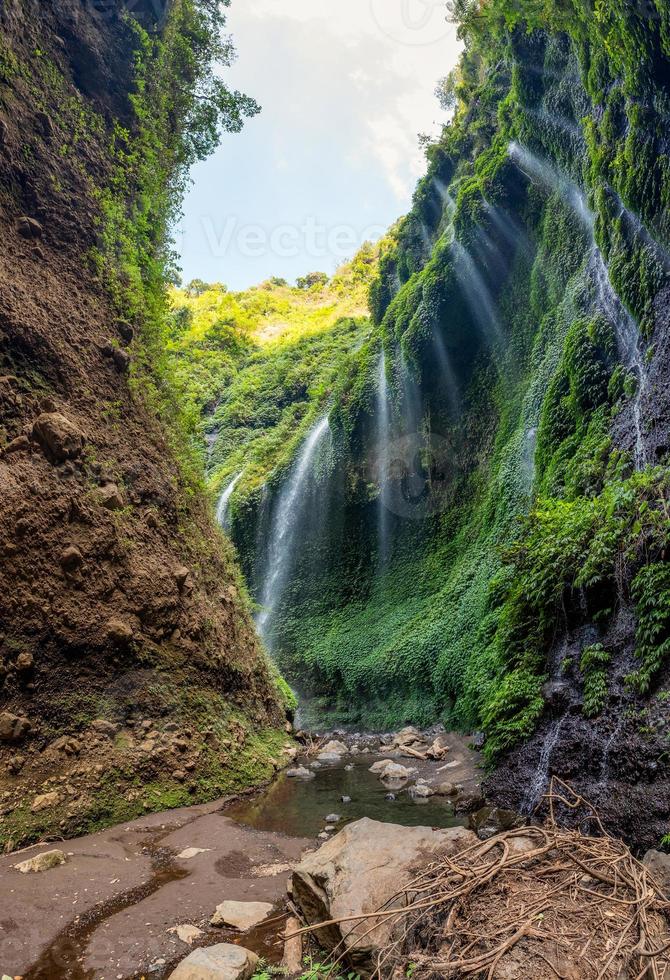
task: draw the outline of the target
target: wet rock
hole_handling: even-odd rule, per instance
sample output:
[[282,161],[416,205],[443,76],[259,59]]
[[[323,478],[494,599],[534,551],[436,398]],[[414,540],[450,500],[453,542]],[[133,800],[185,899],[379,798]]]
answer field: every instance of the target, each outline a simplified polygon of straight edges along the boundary
[[[462,828],[439,830],[423,827],[398,826],[364,818],[346,827],[317,851],[307,855],[293,873],[293,895],[309,924],[375,912],[390,901],[415,874],[417,865],[441,855],[454,855],[477,840],[472,833]],[[370,933],[370,923],[364,921],[354,925],[350,921],[318,930],[317,937],[321,945],[330,950],[341,944],[348,954],[348,960],[355,969],[369,969],[375,950],[389,938],[393,924],[384,921]]]
[[322,763],[337,763],[341,761],[341,755],[334,753],[322,752],[317,755],[317,760]]
[[251,951],[233,944],[224,943],[204,948],[196,949],[185,958],[169,976],[169,980],[249,980],[255,972],[259,962],[258,956]]
[[107,510],[116,511],[121,510],[124,505],[123,497],[117,485],[113,483],[109,483],[104,486],[97,488],[95,492],[95,499],[98,504]]
[[470,815],[468,825],[482,840],[486,840],[502,832],[525,826],[528,820],[514,811],[507,810],[500,808],[487,806]]
[[14,868],[21,873],[36,873],[46,871],[58,866],[66,863],[66,856],[62,850],[55,849],[42,853],[15,865]]
[[338,823],[341,819],[340,815],[336,813],[331,813],[325,817],[325,822],[328,824],[334,824]]
[[457,791],[456,787],[453,783],[448,781],[444,781],[439,784],[435,789],[436,795],[447,796],[452,796],[456,795]]
[[340,801],[345,804],[348,804],[352,802],[352,798],[350,796],[344,795],[340,797]]
[[41,239],[43,232],[43,227],[41,223],[32,217],[26,216],[21,216],[16,221],[16,229],[21,237],[28,240]]
[[315,774],[303,766],[302,766],[286,770],[286,775],[288,778],[307,779],[315,778]]
[[273,908],[272,904],[261,902],[242,902],[227,900],[216,907],[215,912],[210,921],[211,925],[216,927],[227,926],[243,931],[247,931],[259,924],[268,917]]
[[465,814],[481,809],[485,802],[480,790],[476,789],[470,790],[463,790],[459,792],[454,805],[455,812],[459,814]]
[[379,778],[385,782],[406,780],[411,776],[411,771],[401,764],[389,761],[385,769],[379,773]]
[[430,786],[423,784],[418,784],[409,788],[409,794],[412,799],[427,799],[435,794]]
[[390,792],[385,795],[386,800],[391,802],[396,800],[396,796],[394,793]]
[[542,694],[548,706],[551,710],[558,711],[565,709],[569,704],[571,699],[571,686],[567,681],[561,680],[550,680],[542,686]]
[[52,464],[57,465],[62,463],[69,459],[75,459],[81,454],[84,444],[84,436],[77,426],[62,414],[57,412],[47,412],[40,415],[35,421],[32,428],[32,435],[46,457]]
[[375,774],[379,774],[384,771],[389,764],[389,760],[378,760],[370,766],[369,771]]
[[68,545],[62,552],[60,558],[61,567],[67,572],[74,572],[83,564],[83,556],[79,548],[73,545]]
[[351,764],[349,764],[344,767],[344,771],[349,772],[354,770],[354,766]]
[[26,717],[14,715],[13,713],[5,711],[0,713],[0,742],[11,743],[17,743],[23,740],[27,735],[31,729],[31,723]]
[[56,791],[52,791],[47,793],[37,795],[33,800],[31,807],[31,812],[36,813],[55,806],[59,803],[60,799],[59,793]]
[[321,749],[321,753],[330,754],[338,756],[347,754],[349,750],[344,742],[337,740],[331,740]]

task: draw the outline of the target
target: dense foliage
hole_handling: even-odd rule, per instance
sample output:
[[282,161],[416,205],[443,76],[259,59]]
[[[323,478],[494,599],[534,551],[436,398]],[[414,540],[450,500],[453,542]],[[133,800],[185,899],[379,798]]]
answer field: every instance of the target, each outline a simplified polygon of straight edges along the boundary
[[[644,367],[653,360],[659,294],[668,284],[670,165],[665,138],[669,108],[666,87],[669,27],[662,3],[585,5],[546,0],[521,4],[508,0],[453,3],[466,48],[458,68],[439,90],[457,111],[438,142],[428,148],[429,173],[417,187],[412,210],[380,247],[380,272],[369,291],[375,333],[340,369],[330,418],[336,464],[318,483],[318,503],[307,503],[322,519],[304,513],[301,555],[275,619],[277,657],[292,681],[310,697],[312,713],[378,726],[443,718],[452,724],[486,727],[491,756],[531,733],[544,707],[543,684],[550,672],[548,653],[562,632],[579,623],[591,623],[596,635],[567,669],[582,682],[585,715],[598,715],[608,698],[608,670],[626,651],[626,639],[612,646],[608,632],[621,604],[632,604],[637,620],[633,668],[626,681],[629,690],[644,693],[657,682],[667,660],[670,622],[667,553],[669,532],[667,450],[642,416]],[[441,505],[413,520],[405,513],[386,512],[374,468],[379,445],[378,364],[383,348],[391,403],[391,442],[396,448],[411,428],[421,436],[421,472],[431,481],[436,442],[443,446]],[[241,509],[232,527],[252,583],[264,562],[256,541],[260,506]],[[221,447],[229,473],[245,464],[242,448],[226,435]],[[389,557],[382,555],[381,525],[393,541]]]

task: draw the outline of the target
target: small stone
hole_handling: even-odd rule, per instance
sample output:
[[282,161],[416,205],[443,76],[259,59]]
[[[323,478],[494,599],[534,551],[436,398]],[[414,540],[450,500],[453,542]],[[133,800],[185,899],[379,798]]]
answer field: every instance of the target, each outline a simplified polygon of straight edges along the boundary
[[215,912],[210,921],[211,925],[216,927],[227,926],[243,931],[247,931],[262,922],[272,911],[273,906],[269,903],[257,902],[240,902],[227,900],[216,907]]
[[61,554],[60,559],[61,567],[67,572],[73,572],[80,567],[83,561],[83,556],[79,548],[73,545],[68,545]]
[[105,719],[96,719],[91,724],[92,729],[99,734],[113,739],[119,730],[119,726]]
[[134,338],[134,329],[131,324],[124,320],[119,320],[117,323],[117,329],[123,341],[127,344],[131,343]]
[[42,237],[43,231],[43,226],[36,219],[26,216],[20,216],[16,222],[16,227],[20,236],[26,239],[38,239]]
[[249,980],[255,972],[259,962],[259,956],[243,947],[232,944],[225,943],[194,950],[184,959],[170,975],[168,980]]
[[389,792],[385,795],[385,799],[388,801],[395,801],[396,797],[394,793]]
[[352,798],[349,796],[344,795],[340,797],[341,802],[345,804],[348,804],[352,802]]
[[315,774],[309,770],[302,766],[286,770],[286,775],[288,778],[307,779],[315,778]]
[[344,767],[344,771],[349,772],[354,770],[354,766],[351,764],[349,764]]
[[122,509],[124,504],[123,498],[117,485],[113,483],[109,483],[104,486],[97,488],[95,492],[95,499],[98,504],[108,510],[117,511]]
[[126,623],[116,619],[112,619],[107,623],[106,632],[107,638],[115,643],[121,645],[128,644],[133,638],[133,629]]
[[330,834],[335,833],[337,829],[336,826],[330,825],[330,824],[325,826],[324,830],[326,834]]
[[453,783],[448,781],[444,781],[437,786],[435,790],[437,795],[448,796],[454,796],[458,791],[456,787]]
[[[182,770],[176,770],[172,773],[172,777],[175,781],[183,783],[187,777],[187,773]],[[147,744],[146,742],[142,744]],[[153,749],[153,742],[152,747]]]
[[44,794],[40,794],[35,797],[31,805],[31,812],[36,813],[57,805],[60,799],[58,792],[53,791]]
[[30,652],[24,651],[18,655],[16,662],[16,668],[19,673],[25,673],[31,671],[34,665],[34,657]]
[[39,260],[43,260],[45,258],[45,254],[43,250],[40,245],[35,245],[32,249],[32,253],[33,257]]
[[50,139],[54,131],[54,125],[50,116],[46,113],[40,110],[36,115],[36,119],[40,130],[42,134],[46,139]]
[[9,455],[16,452],[28,450],[30,447],[30,442],[27,436],[24,434],[16,437],[7,444],[2,451],[4,455]]
[[198,855],[212,850],[208,848],[188,847],[181,852],[177,855],[177,859],[185,860],[189,860]]
[[40,415],[35,421],[32,428],[32,435],[49,461],[56,465],[77,457],[81,454],[84,444],[84,439],[83,435],[76,425],[63,415],[57,412],[47,412]]
[[23,874],[34,872],[36,873],[46,871],[58,866],[65,864],[67,859],[65,854],[60,849],[56,849],[44,852],[13,866],[16,870]]
[[338,823],[341,819],[340,815],[336,813],[332,813],[325,817],[326,823],[330,824],[334,824]]
[[120,348],[116,348],[112,356],[112,359],[115,366],[120,373],[125,373],[129,370],[131,358],[127,351]]
[[185,566],[180,566],[173,571],[173,576],[177,585],[180,590],[184,588],[190,575],[190,570]]
[[204,934],[202,930],[192,925],[182,924],[167,930],[171,933],[176,934],[180,941],[192,946],[194,941]]

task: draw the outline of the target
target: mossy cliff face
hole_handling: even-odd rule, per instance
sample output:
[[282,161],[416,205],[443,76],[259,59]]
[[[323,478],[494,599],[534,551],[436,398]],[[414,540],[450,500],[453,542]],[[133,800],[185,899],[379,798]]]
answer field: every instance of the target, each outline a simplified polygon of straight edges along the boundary
[[[271,642],[281,667],[307,699],[312,716],[377,727],[441,719],[464,728],[484,728],[490,761],[504,762],[496,789],[513,805],[530,805],[523,790],[540,764],[540,746],[562,721],[554,765],[619,813],[617,827],[650,842],[663,827],[648,801],[667,813],[666,693],[670,644],[668,466],[668,316],[670,257],[668,142],[670,56],[667,14],[663,3],[580,5],[494,1],[457,4],[466,49],[454,79],[456,117],[429,152],[429,172],[416,191],[413,209],[385,246],[370,300],[376,329],[340,379],[330,415],[330,440],[304,502],[291,578],[272,614]],[[240,509],[232,524],[252,584],[267,578],[268,553],[252,544],[264,518]],[[651,783],[643,819],[632,783]]]
[[[159,26],[148,16],[139,23],[126,15],[123,5],[11,0],[0,12],[0,222],[4,243],[0,259],[1,403],[0,458],[0,796],[0,841],[10,846],[40,834],[71,833],[137,812],[215,796],[266,777],[280,764],[284,710],[251,623],[245,592],[229,545],[214,526],[185,422],[174,409],[174,389],[164,361],[165,276],[170,261],[165,238],[189,162],[210,147],[213,119],[194,118],[194,88],[207,82],[207,49],[212,37],[206,6],[184,0],[166,6]],[[241,120],[233,112],[223,123],[234,130]],[[241,114],[254,106],[233,100]]]

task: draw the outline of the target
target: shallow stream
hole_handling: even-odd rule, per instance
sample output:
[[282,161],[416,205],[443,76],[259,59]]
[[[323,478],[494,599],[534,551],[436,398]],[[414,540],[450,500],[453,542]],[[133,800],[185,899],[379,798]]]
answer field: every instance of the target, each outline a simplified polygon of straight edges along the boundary
[[[444,797],[433,796],[425,800],[413,800],[406,788],[387,787],[369,768],[380,757],[376,754],[354,756],[345,756],[339,763],[325,764],[315,770],[314,779],[289,778],[283,773],[257,797],[239,801],[226,810],[226,815],[240,823],[258,830],[269,831],[297,837],[313,837],[324,830],[327,815],[340,814],[338,829],[350,822],[366,817],[385,822],[413,826],[449,827],[467,824],[467,818],[455,815],[452,804]],[[351,802],[342,802],[342,797],[349,797]],[[391,792],[396,799],[386,799]]]

